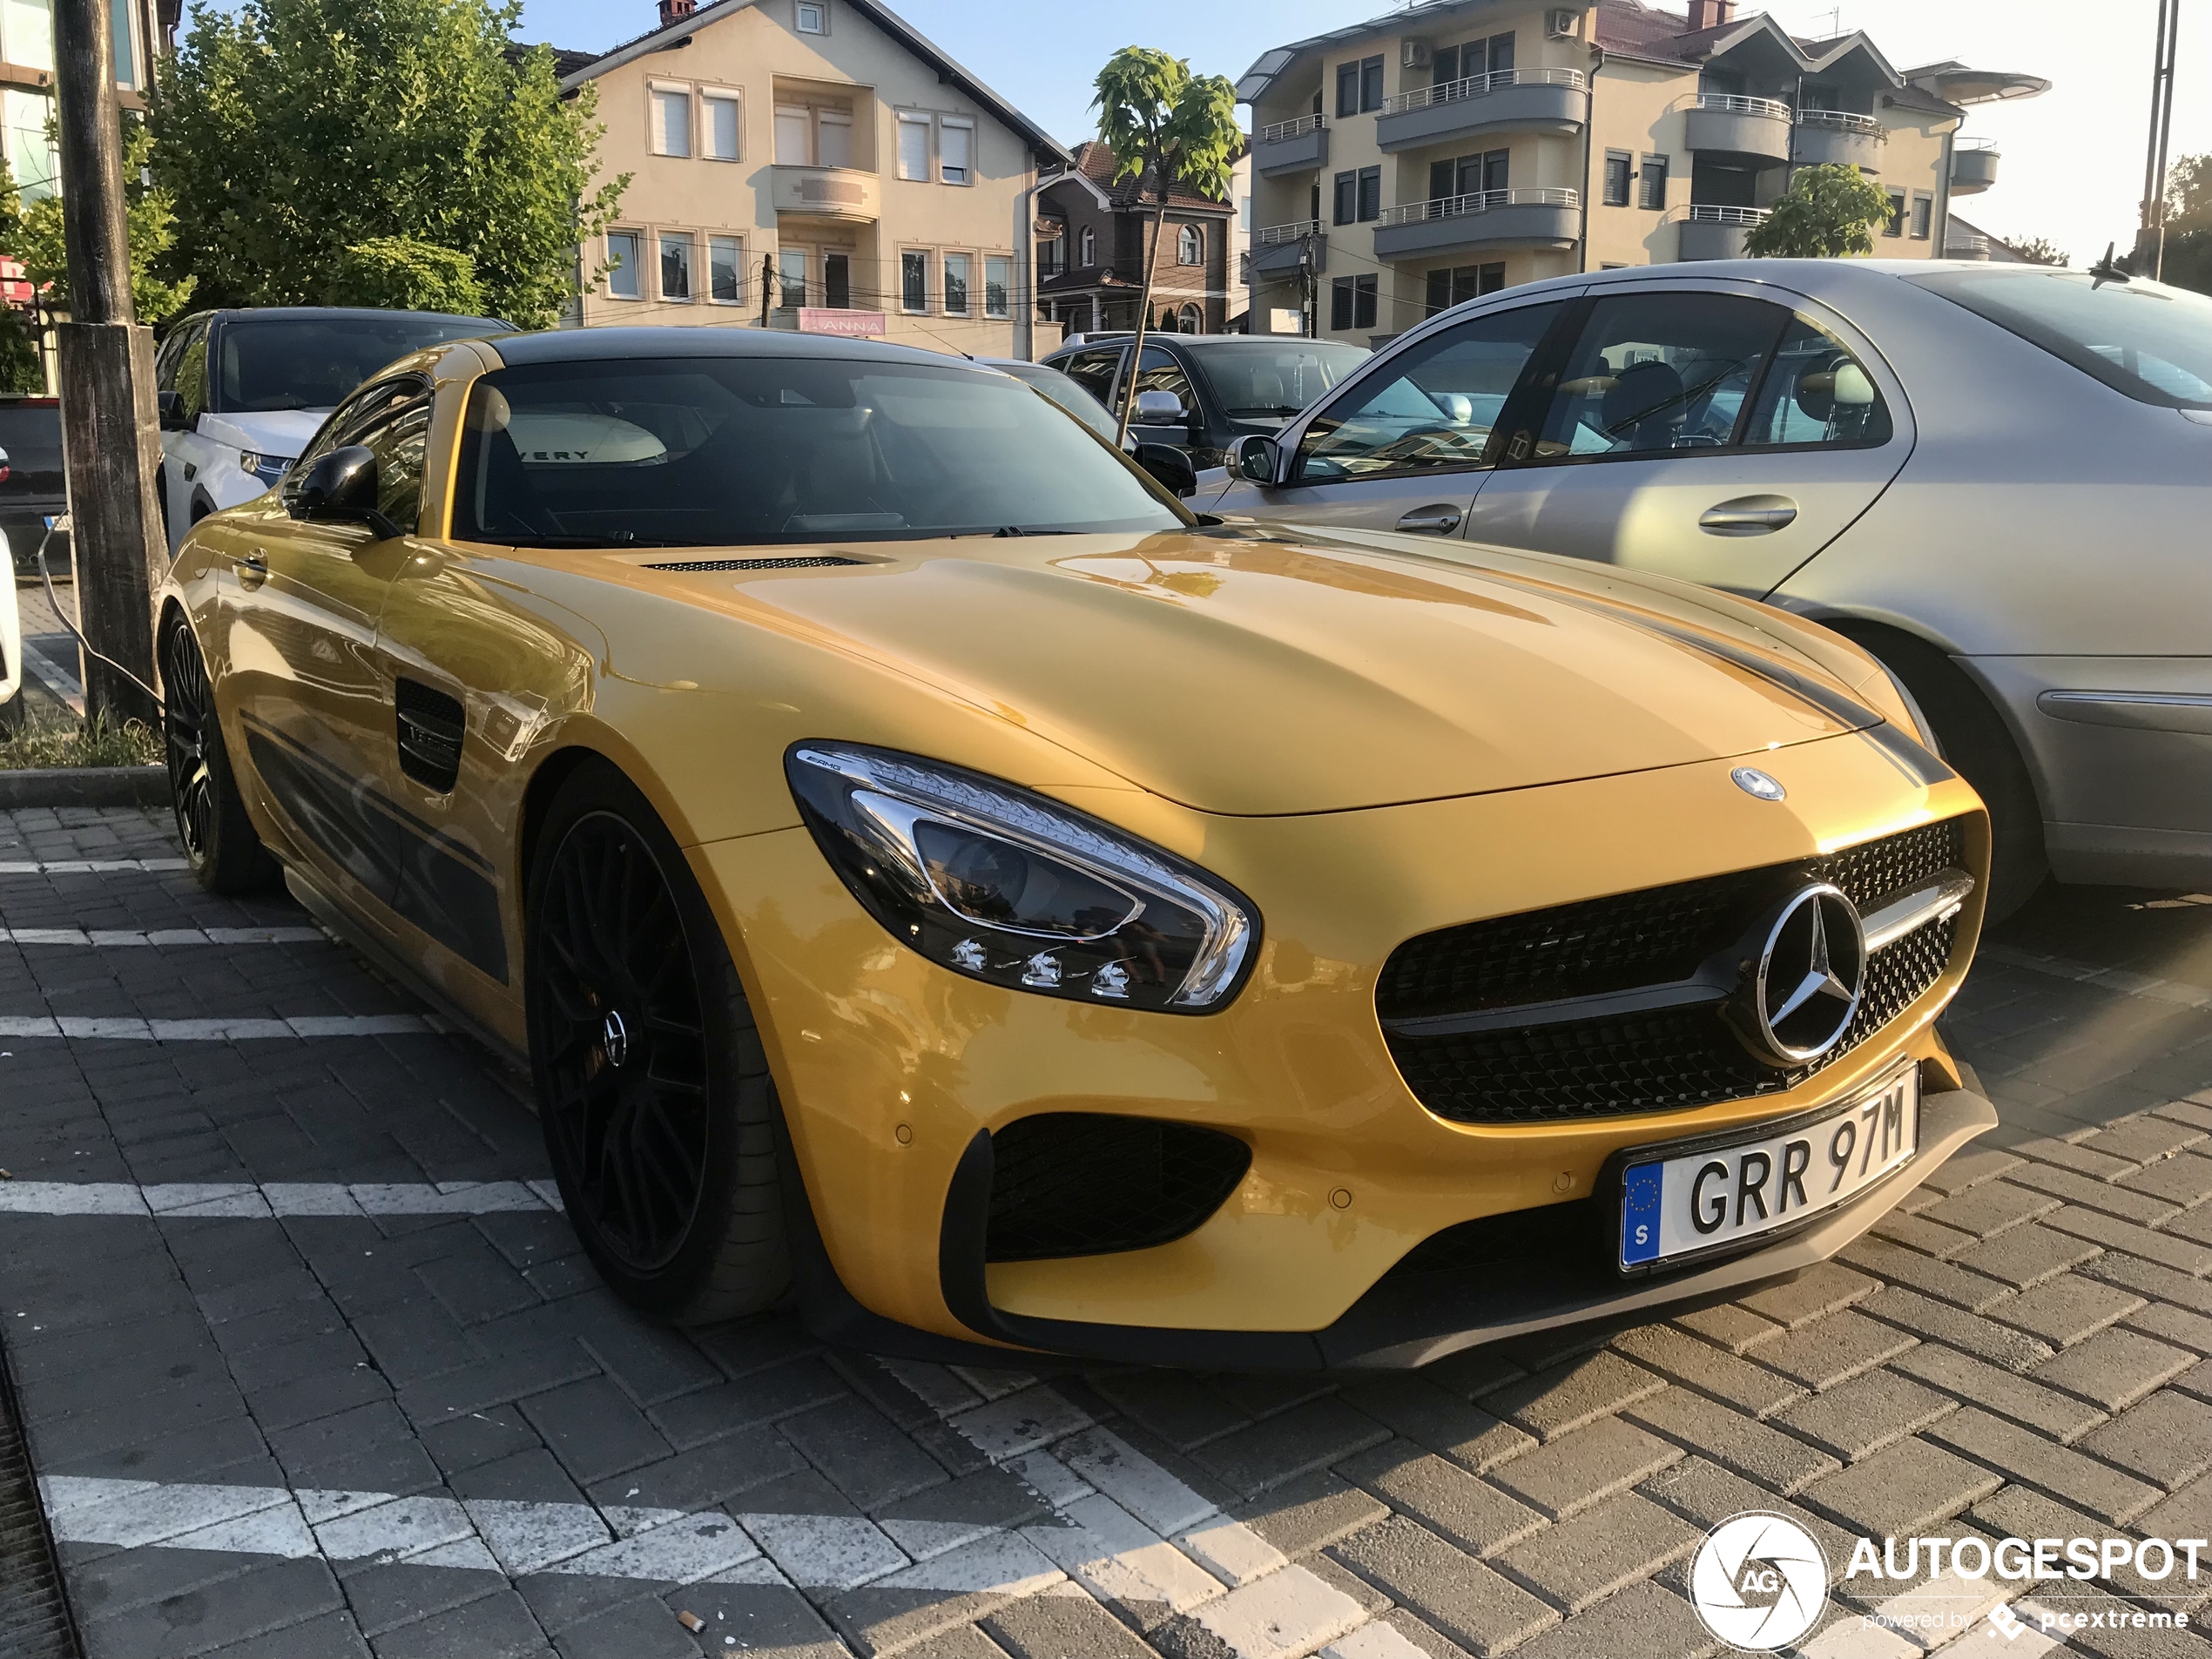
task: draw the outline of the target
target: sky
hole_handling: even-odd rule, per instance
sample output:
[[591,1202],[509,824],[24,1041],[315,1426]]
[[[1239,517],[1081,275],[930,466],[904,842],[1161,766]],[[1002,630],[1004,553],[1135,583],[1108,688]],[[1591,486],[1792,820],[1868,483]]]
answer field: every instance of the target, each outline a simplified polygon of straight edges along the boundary
[[[2096,8],[2051,0],[1773,0],[1765,8],[1795,35],[1818,37],[1862,29],[1898,69],[1946,59],[2047,78],[2053,89],[2038,98],[1972,108],[1962,133],[1994,138],[2002,152],[1997,186],[1954,203],[1954,212],[1984,230],[2006,238],[2047,237],[2084,265],[2114,240],[2124,253],[2132,242],[2142,182],[2155,18],[2155,0],[2109,0]],[[1116,0],[1040,6],[1030,0],[891,0],[908,21],[1066,144],[1092,136],[1096,119],[1088,108],[1092,77],[1114,50],[1136,43],[1186,57],[1196,72],[1239,77],[1265,48],[1383,14],[1382,0],[1273,0],[1267,5],[1231,4],[1220,0]],[[526,0],[521,37],[579,49],[603,49],[652,26],[654,0]],[[2212,13],[2183,6],[2170,156],[2212,152]]]

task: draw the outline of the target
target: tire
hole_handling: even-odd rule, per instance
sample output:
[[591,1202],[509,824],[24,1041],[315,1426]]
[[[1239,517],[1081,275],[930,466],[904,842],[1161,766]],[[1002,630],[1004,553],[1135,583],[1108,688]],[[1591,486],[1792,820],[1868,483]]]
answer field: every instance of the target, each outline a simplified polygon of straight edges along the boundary
[[243,895],[270,892],[281,886],[282,868],[263,844],[249,819],[229,760],[204,660],[188,621],[180,611],[172,610],[163,621],[160,653],[165,747],[175,820],[192,874],[204,889],[221,894]]
[[525,997],[530,1061],[549,1156],[571,1224],[606,1283],[631,1306],[682,1325],[703,1325],[765,1311],[782,1298],[792,1277],[776,1144],[781,1113],[752,1015],[722,933],[677,845],[640,792],[608,763],[591,760],[566,779],[550,805],[530,874],[525,925]]
[[2033,781],[2007,727],[1983,692],[1946,654],[1924,640],[1886,628],[1846,625],[1838,629],[1882,661],[1908,688],[1933,728],[1944,759],[1973,786],[1990,812],[1993,852],[1985,921],[1994,924],[2017,912],[2049,878],[2040,806]]

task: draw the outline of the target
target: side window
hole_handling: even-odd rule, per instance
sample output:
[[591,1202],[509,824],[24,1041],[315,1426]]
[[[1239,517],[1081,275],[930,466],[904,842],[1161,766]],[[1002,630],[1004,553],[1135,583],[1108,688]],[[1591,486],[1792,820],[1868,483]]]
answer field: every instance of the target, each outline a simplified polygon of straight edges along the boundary
[[420,520],[428,435],[432,409],[432,400],[425,395],[393,410],[386,408],[387,420],[357,439],[375,455],[378,463],[378,507],[382,513],[410,534],[415,530]]
[[1177,360],[1163,349],[1148,346],[1143,354],[1136,386],[1136,393],[1158,390],[1170,392],[1187,412],[1196,408],[1196,399],[1185,374]]
[[178,358],[175,370],[174,388],[182,394],[185,422],[189,428],[207,408],[207,349],[208,325],[202,324],[192,330]]
[[1310,425],[1300,443],[1291,475],[1306,483],[1494,464],[1492,435],[1509,395],[1564,303],[1557,301],[1491,313],[1441,332],[1354,382]]
[[1123,348],[1116,347],[1078,353],[1059,365],[1064,373],[1076,381],[1103,405],[1109,404],[1116,373],[1123,354]]
[[1570,354],[1541,421],[1534,456],[1540,461],[1611,456],[1640,456],[1721,448],[1733,442],[1743,406],[1791,316],[1767,302],[1710,293],[1662,293],[1608,297],[1597,301]]
[[411,378],[378,383],[360,390],[339,406],[319,429],[287,474],[282,487],[282,497],[288,507],[298,485],[314,463],[334,449],[353,444],[370,444],[369,434],[390,417],[397,407],[419,398],[427,409],[429,389],[421,380]]
[[1759,448],[1810,444],[1877,446],[1892,436],[1892,422],[1873,379],[1845,347],[1809,320],[1792,318],[1758,392],[1742,442],[1747,448]]

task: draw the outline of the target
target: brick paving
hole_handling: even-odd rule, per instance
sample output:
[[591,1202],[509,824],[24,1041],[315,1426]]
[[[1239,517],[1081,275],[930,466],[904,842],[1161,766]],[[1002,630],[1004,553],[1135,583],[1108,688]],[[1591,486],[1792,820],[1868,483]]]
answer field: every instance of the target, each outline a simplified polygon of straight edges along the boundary
[[[0,1040],[0,1318],[88,1653],[106,1656],[637,1659],[729,1653],[910,1655],[918,1659],[1203,1659],[1270,1656],[1686,1659],[1717,1650],[1685,1601],[1687,1562],[1711,1525],[1755,1507],[1799,1517],[1840,1568],[1857,1534],[2201,1536],[2212,1530],[2212,903],[2091,890],[2045,896],[1994,940],[1946,1025],[2005,1120],[1838,1260],[1734,1302],[1627,1329],[1573,1331],[1452,1358],[1415,1375],[1282,1378],[1119,1369],[989,1373],[825,1351],[782,1315],[685,1335],[634,1318],[597,1285],[563,1218],[527,1197],[547,1171],[521,1084],[460,1039],[428,1031],[264,1042]],[[0,929],[199,929],[201,943],[129,948],[0,942],[0,1018],[272,1019],[409,1013],[410,1002],[327,940],[207,943],[208,930],[298,928],[290,904],[219,901],[158,869],[0,873]],[[165,822],[151,814],[27,812],[0,817],[0,862],[174,859]],[[1855,1619],[1903,1592],[1985,1606],[1989,1586],[1845,1583],[1811,1654],[1912,1652]],[[158,1213],[10,1212],[14,1182],[163,1186]],[[2040,1606],[2199,1608],[2212,1588],[2114,1577],[2033,1588]],[[2195,1634],[2101,1630],[2075,1638],[2081,1652],[2212,1659]]]

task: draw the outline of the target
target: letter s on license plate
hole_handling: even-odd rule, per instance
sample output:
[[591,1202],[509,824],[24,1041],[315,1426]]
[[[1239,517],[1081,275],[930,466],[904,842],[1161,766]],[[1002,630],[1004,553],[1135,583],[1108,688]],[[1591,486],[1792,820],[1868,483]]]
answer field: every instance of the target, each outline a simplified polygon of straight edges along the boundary
[[1619,1264],[1624,1271],[1643,1270],[1785,1227],[1846,1203],[1909,1161],[1917,1150],[1919,1121],[1919,1068],[1909,1066],[1841,1107],[1779,1133],[1686,1150],[1659,1147],[1638,1156],[1624,1168]]

